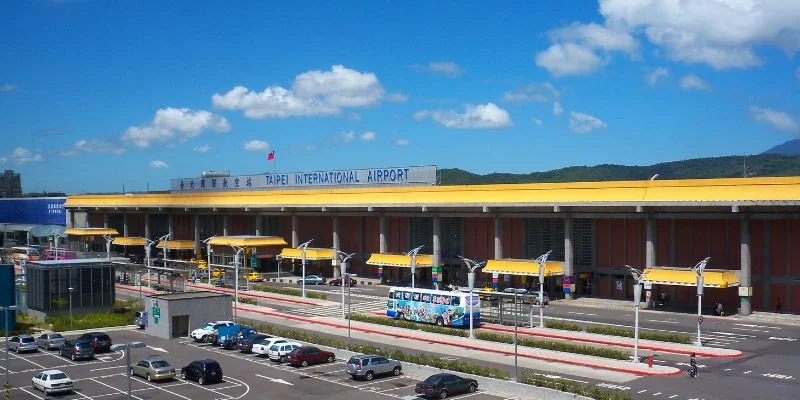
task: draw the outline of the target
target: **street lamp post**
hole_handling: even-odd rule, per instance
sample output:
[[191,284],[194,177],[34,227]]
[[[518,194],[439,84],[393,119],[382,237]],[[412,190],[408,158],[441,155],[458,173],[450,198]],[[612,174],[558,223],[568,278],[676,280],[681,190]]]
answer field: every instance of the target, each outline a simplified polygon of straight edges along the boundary
[[216,237],[216,234],[206,239],[202,242],[207,245],[207,261],[206,265],[208,285],[211,286],[212,271],[211,267],[212,253],[212,247],[211,240]]
[[514,350],[514,373],[512,381],[517,383],[518,379],[518,320],[517,322],[518,308],[517,293],[518,292],[514,291]]
[[111,250],[111,246],[113,239],[114,238],[110,235],[104,235],[103,237],[106,241],[106,246],[107,260],[109,260],[110,262],[111,256],[110,258]]
[[634,333],[634,350],[633,361],[638,363],[640,360],[638,355],[639,343],[639,314],[641,297],[642,287],[644,276],[643,272],[628,265],[625,266],[630,270],[635,282],[634,291],[635,320]]
[[482,268],[485,264],[485,262],[477,262],[473,260],[466,258],[462,256],[457,256],[464,261],[468,269],[469,301],[469,338],[474,340],[473,327],[474,313],[473,306],[474,302],[473,297],[473,293],[475,276],[475,272],[478,268]]
[[415,287],[415,277],[416,259],[417,253],[425,246],[420,246],[410,250],[407,254],[407,256],[410,256],[411,260],[411,280],[412,284],[411,286],[413,290]]
[[302,276],[302,297],[305,298],[306,296],[306,290],[305,288],[306,284],[305,280],[306,274],[306,252],[307,248],[313,240],[312,239],[299,245],[298,247],[301,251]]
[[705,259],[697,263],[692,269],[697,275],[697,291],[698,303],[697,334],[697,339],[696,346],[702,346],[701,337],[702,311],[702,301],[704,282],[704,270],[707,264],[710,260],[710,257],[706,257]]
[[543,314],[544,310],[544,284],[543,284],[545,273],[545,266],[547,259],[552,252],[551,249],[544,254],[535,259],[539,266],[539,303],[540,325],[540,329],[545,327]]
[[238,298],[238,291],[239,277],[238,273],[241,260],[241,256],[244,252],[244,248],[232,245],[231,244],[231,248],[235,251],[234,260],[234,298],[234,320],[238,323],[238,318],[237,311],[239,299]]
[[69,287],[68,289],[69,293],[69,305],[70,321],[70,325],[72,328],[74,320],[73,322],[72,304],[72,301],[73,293],[75,289],[73,287]]
[[[352,286],[348,285],[347,292],[347,300],[348,308],[347,312],[348,332],[348,339],[347,344],[348,352],[351,348],[351,302],[350,297],[351,291],[351,287]],[[347,274],[347,278],[351,278],[351,274]]]
[[5,366],[5,388],[7,394],[10,388],[9,383],[9,353],[10,353],[8,345],[9,323],[9,311],[16,311],[19,307],[15,305],[9,305],[11,306],[0,307],[0,311],[4,311],[5,315],[5,345],[4,345],[6,353]]
[[126,371],[127,379],[127,398],[130,400],[132,396],[131,395],[131,378],[130,367],[131,369],[130,353],[132,348],[142,348],[146,346],[143,342],[134,341],[129,343],[112,345],[110,350],[117,351],[125,351],[126,355],[126,367],[129,371]]
[[[146,264],[148,280],[148,288],[151,288],[151,273],[150,269],[152,265],[151,255],[152,251],[152,247],[156,242],[145,237],[145,252]],[[140,283],[140,290],[141,288],[141,281]]]
[[340,275],[342,280],[341,289],[341,298],[342,318],[344,319],[346,314],[345,307],[345,298],[344,287],[345,283],[350,286],[349,282],[350,278],[348,273],[347,275],[347,269],[350,259],[357,253],[348,254],[337,250],[337,256],[341,257],[340,266],[341,271]]

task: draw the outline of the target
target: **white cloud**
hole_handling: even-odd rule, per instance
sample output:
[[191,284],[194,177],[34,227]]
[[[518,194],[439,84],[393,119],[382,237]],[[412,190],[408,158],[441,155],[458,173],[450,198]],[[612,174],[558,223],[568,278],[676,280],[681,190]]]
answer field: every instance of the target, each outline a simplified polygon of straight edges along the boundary
[[538,126],[542,126],[543,125],[543,121],[541,119],[533,118],[532,117],[531,121]]
[[570,112],[569,128],[574,132],[579,133],[588,133],[593,131],[593,130],[605,128],[607,127],[606,123],[595,117],[584,113],[576,112]]
[[800,48],[800,1],[768,0],[757,1],[747,0],[692,0],[670,1],[634,0],[600,0],[600,12],[606,19],[606,25],[624,26],[633,31],[643,32],[650,42],[664,49],[667,56],[674,60],[689,63],[705,63],[717,69],[744,68],[760,65],[763,61],[753,52],[755,47],[763,45],[780,48],[791,56]]
[[554,102],[553,105],[553,109],[552,111],[555,116],[560,116],[563,114],[564,110],[563,106],[558,102]]
[[83,153],[110,154],[120,155],[126,152],[125,148],[106,140],[91,139],[89,140],[82,139],[72,144],[74,145],[62,151],[61,154],[67,156],[74,156]]
[[645,77],[647,83],[651,86],[655,86],[659,80],[663,78],[667,78],[669,75],[669,70],[664,67],[656,67],[658,68],[650,69],[646,70]]
[[571,25],[548,32],[548,36],[553,43],[577,43],[592,49],[601,49],[607,51],[622,51],[628,53],[633,54],[638,50],[639,44],[637,40],[626,30],[613,27],[599,25],[595,23],[583,24],[574,21]]
[[211,99],[215,107],[232,110],[242,110],[247,117],[259,119],[268,118],[283,118],[296,116],[339,115],[343,107],[364,107],[376,105],[387,96],[375,74],[361,72],[338,65],[333,65],[330,71],[311,70],[297,75],[293,81],[291,90],[275,85],[269,87],[260,92],[252,91],[244,86],[237,86],[224,94],[214,94]]
[[166,168],[169,166],[164,162],[159,160],[155,160],[150,162],[150,167],[155,168]]
[[562,44],[554,44],[544,51],[536,54],[535,59],[537,65],[548,70],[554,77],[560,77],[570,75],[586,75],[592,73],[606,62],[597,55],[592,48],[574,43],[566,43]]
[[5,164],[8,160],[8,158],[6,157],[0,157],[0,163],[1,163]]
[[710,85],[705,81],[697,76],[693,74],[689,74],[682,77],[680,81],[680,85],[682,89],[687,90],[711,90]]
[[245,142],[243,146],[245,150],[250,151],[264,151],[268,149],[269,148],[269,144],[267,142],[259,140],[251,140],[246,142]]
[[375,133],[371,131],[367,131],[361,135],[361,140],[366,141],[372,141],[376,139],[376,135]]
[[418,71],[431,72],[429,73],[445,75],[454,78],[462,75],[465,71],[457,63],[450,61],[436,61],[428,63],[427,65],[423,65],[415,64],[411,67]]
[[193,148],[193,151],[196,152],[202,153],[206,153],[210,150],[210,146],[208,145],[204,145],[197,147]]
[[0,93],[5,92],[11,92],[17,89],[16,85],[7,83],[5,84],[0,85]]
[[223,117],[204,110],[193,110],[186,108],[164,108],[158,110],[150,123],[144,125],[129,127],[121,137],[122,141],[132,144],[137,147],[146,148],[155,142],[165,142],[177,137],[180,142],[185,142],[194,137],[201,135],[204,131],[211,130],[218,132],[228,132],[231,128],[229,122]]
[[344,142],[350,142],[354,140],[355,140],[356,135],[355,134],[353,131],[348,131],[350,132],[345,132],[341,134],[341,137]]
[[767,124],[780,131],[792,132],[796,132],[800,131],[800,127],[795,120],[791,118],[787,113],[756,107],[751,107],[750,111],[752,117],[755,121]]
[[406,139],[402,139],[401,137],[401,139],[397,139],[393,142],[398,146],[407,146],[409,143],[410,142]]
[[544,102],[559,98],[560,93],[549,81],[541,84],[534,83],[522,88],[504,93],[504,100],[510,102]]
[[410,97],[410,95],[401,93],[392,93],[387,96],[387,100],[394,103],[401,103],[407,101]]
[[359,114],[355,112],[352,112],[347,115],[347,119],[357,121],[362,119],[362,116]]
[[512,122],[508,112],[492,103],[488,103],[483,105],[465,105],[465,111],[462,113],[458,113],[452,110],[423,110],[415,113],[414,118],[419,120],[430,117],[435,121],[449,128],[471,128],[478,129],[511,127]]
[[2,158],[2,162],[6,162],[10,161],[15,164],[24,164],[32,162],[38,162],[43,161],[43,157],[40,153],[40,150],[32,151],[26,148],[21,147],[17,147],[7,156]]

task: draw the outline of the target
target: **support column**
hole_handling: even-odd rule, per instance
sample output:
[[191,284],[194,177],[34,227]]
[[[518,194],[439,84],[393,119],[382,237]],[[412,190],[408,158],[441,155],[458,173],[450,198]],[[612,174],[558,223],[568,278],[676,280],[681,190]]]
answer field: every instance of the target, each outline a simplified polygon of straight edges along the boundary
[[263,216],[256,214],[255,218],[255,234],[256,236],[260,236],[262,235],[263,227],[262,229],[263,221]]
[[379,219],[379,253],[387,253],[387,218],[385,215],[381,215]]
[[[649,268],[655,266],[656,260],[656,240],[655,236],[656,230],[656,221],[652,216],[648,216],[646,220],[646,235],[645,268]],[[651,308],[652,304],[651,299],[656,298],[652,294],[652,289],[646,289],[645,300],[645,308]]]
[[337,278],[341,277],[341,271],[339,267],[339,262],[338,251],[340,251],[340,238],[339,234],[340,230],[340,219],[338,215],[333,215],[332,218],[333,219],[332,223],[333,227],[332,238],[333,243],[332,243],[334,251],[335,251],[334,258],[331,263],[333,267],[333,277]]
[[65,210],[66,214],[66,227],[69,228],[73,228],[74,226],[74,214],[71,210],[67,209]]
[[749,220],[746,216],[741,219],[740,257],[741,259],[740,270],[740,285],[739,289],[740,303],[740,315],[745,316],[750,315],[752,311],[751,306],[752,287],[751,276],[751,258],[750,247]]
[[503,259],[502,233],[502,220],[499,215],[496,215],[494,219],[494,259]]
[[149,216],[150,216],[149,212],[145,212],[144,217],[144,230],[145,238],[153,240],[150,236],[150,225]]
[[224,215],[223,218],[223,236],[228,236],[229,234],[229,217],[228,215]]
[[299,245],[299,239],[298,234],[299,222],[298,217],[296,214],[292,214],[291,223],[291,246],[296,249]]
[[440,236],[441,238],[441,219],[439,215],[435,215],[432,222],[433,240],[432,239],[433,253],[433,264],[431,276],[432,282],[438,282],[442,266],[441,249]]
[[201,242],[199,224],[199,214],[195,214],[193,219],[194,241],[194,245],[197,257],[199,258],[200,254],[200,246]]
[[129,233],[128,220],[128,213],[124,213],[123,216],[123,235],[124,237],[128,237]]
[[108,212],[104,212],[103,215],[103,228],[106,228],[106,230],[109,226],[109,214]]
[[564,246],[565,250],[564,253],[565,257],[564,264],[564,285],[569,285],[567,290],[565,290],[565,300],[571,300],[574,298],[575,284],[574,262],[573,241],[573,217],[569,214],[563,218],[564,230]]

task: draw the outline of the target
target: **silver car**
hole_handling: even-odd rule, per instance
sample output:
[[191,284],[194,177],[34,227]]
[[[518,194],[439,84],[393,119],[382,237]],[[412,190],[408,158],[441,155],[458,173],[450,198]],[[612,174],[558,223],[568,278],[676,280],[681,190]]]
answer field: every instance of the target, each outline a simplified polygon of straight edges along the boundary
[[350,358],[346,365],[346,371],[354,378],[362,378],[370,382],[376,375],[383,375],[390,374],[394,376],[399,376],[403,370],[400,362],[378,355],[358,355]]
[[38,349],[36,340],[33,336],[29,335],[22,335],[18,336],[14,336],[8,340],[8,349],[16,351],[18,353],[26,351],[37,351]]
[[36,339],[37,346],[46,350],[57,349],[61,347],[65,343],[66,339],[59,333],[46,333],[48,334],[43,334]]

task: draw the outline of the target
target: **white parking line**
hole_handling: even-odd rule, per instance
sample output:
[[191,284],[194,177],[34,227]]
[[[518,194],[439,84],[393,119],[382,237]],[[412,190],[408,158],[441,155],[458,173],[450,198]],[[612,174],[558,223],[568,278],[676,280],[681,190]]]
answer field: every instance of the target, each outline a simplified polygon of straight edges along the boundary
[[45,399],[34,393],[33,393],[27,389],[22,387],[19,387],[19,389],[28,394],[38,399],[43,400]]
[[78,395],[83,398],[91,400],[93,398],[86,395],[85,395],[79,391],[73,390],[73,394],[74,393]]
[[6,350],[6,354],[15,358],[23,360],[32,364],[35,365],[40,368],[47,369],[46,367],[42,366],[42,365],[29,360],[27,358],[21,357],[18,355],[12,354],[10,351]]
[[[393,380],[405,378],[403,375],[389,378],[381,379],[378,381],[370,381],[364,384],[359,385],[355,386],[359,388],[384,382],[392,381]],[[352,379],[352,377],[351,377],[347,379]]]
[[408,388],[413,386],[415,385],[410,384],[406,386],[404,386],[388,389],[374,391],[377,393],[383,393],[396,390]]
[[145,385],[171,394],[178,397],[182,398],[186,400],[193,400],[189,398],[169,390],[163,388],[152,384],[145,381],[136,381]]
[[[88,380],[90,380],[94,382],[109,388],[116,391],[117,393],[122,394],[126,394],[126,392],[122,390],[101,382],[94,378],[88,378]],[[144,400],[142,398],[135,396],[133,394],[130,396],[140,400]]]
[[78,363],[72,361],[59,355],[54,354],[56,353],[45,352],[44,354],[45,354],[49,355],[58,359],[69,363],[70,364],[74,365],[78,365]]
[[92,369],[88,370],[91,372],[103,370],[106,370],[120,368],[124,368],[127,366],[123,365],[121,366],[116,366],[100,368]]

